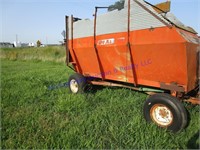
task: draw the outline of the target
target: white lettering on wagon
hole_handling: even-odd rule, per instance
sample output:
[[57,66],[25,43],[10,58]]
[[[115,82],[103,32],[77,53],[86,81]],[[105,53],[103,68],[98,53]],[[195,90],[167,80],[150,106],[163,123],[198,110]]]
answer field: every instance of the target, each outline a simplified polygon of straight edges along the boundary
[[110,45],[115,43],[115,39],[113,38],[109,39],[107,39],[99,40],[97,43],[97,45]]

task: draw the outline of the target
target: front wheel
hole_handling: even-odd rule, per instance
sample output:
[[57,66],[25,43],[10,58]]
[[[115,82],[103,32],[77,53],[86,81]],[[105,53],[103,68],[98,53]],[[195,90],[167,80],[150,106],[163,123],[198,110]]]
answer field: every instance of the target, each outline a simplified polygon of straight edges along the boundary
[[177,98],[167,94],[155,94],[148,98],[144,104],[143,113],[144,111],[144,116],[148,123],[149,122],[153,122],[159,126],[163,128],[166,128],[174,132],[178,132],[179,131],[185,127],[187,123],[187,114],[186,110],[183,105]]
[[86,79],[83,75],[77,73],[75,74],[74,74],[69,77],[69,81],[68,81],[70,92],[74,94],[83,93],[85,88],[87,84]]

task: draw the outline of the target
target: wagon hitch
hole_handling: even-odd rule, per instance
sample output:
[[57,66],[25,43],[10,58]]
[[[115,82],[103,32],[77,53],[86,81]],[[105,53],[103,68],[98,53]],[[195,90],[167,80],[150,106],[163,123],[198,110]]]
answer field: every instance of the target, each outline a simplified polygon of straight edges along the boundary
[[184,98],[186,99],[183,101],[191,103],[195,105],[200,105],[200,101],[199,97],[200,95],[199,86],[196,87],[196,88],[188,93],[187,94]]
[[196,105],[200,105],[200,99],[199,98],[195,98],[191,97],[190,99],[184,100],[184,102],[188,102],[193,104]]

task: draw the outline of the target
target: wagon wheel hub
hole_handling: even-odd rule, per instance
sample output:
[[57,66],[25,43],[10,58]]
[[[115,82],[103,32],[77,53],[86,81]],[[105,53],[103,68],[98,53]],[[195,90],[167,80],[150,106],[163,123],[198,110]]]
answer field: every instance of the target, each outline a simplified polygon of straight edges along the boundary
[[151,113],[151,117],[154,122],[160,126],[165,127],[167,127],[171,125],[173,121],[173,116],[171,110],[167,107],[163,105],[159,104],[155,105],[153,108],[152,106]]
[[72,79],[70,82],[70,88],[73,93],[77,93],[79,89],[78,84],[76,80]]
[[161,110],[157,110],[159,111],[159,114],[162,118],[166,118],[167,117],[169,113],[164,109],[159,109]]

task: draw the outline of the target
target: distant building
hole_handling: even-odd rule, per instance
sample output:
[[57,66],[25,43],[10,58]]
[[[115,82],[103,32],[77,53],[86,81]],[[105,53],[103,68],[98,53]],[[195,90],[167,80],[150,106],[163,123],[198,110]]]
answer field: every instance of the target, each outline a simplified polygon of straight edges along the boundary
[[34,43],[29,43],[28,46],[31,47],[35,47],[37,45]]
[[21,42],[18,42],[14,41],[14,47],[21,47]]
[[15,40],[14,44],[14,47],[36,47],[36,44],[31,42],[32,43],[25,43],[17,42]]
[[29,43],[21,43],[21,47],[28,47],[29,45]]
[[13,48],[14,46],[14,44],[7,42],[0,42],[0,48]]

